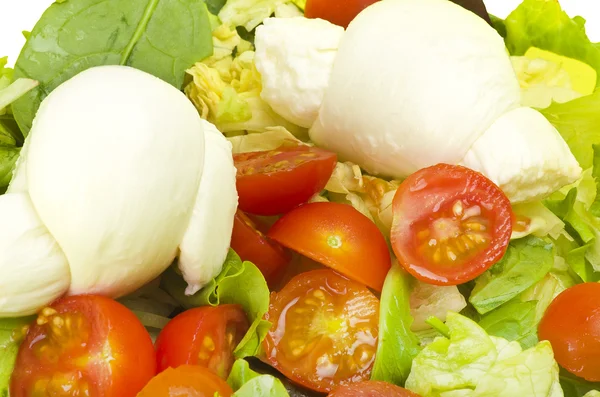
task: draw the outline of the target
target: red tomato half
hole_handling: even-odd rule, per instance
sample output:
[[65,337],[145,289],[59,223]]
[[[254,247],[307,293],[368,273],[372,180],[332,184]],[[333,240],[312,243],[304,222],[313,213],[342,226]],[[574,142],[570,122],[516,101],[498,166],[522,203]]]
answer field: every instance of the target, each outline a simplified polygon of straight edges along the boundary
[[376,290],[381,291],[386,276],[391,266],[391,260],[388,247],[383,235],[374,223],[350,205],[335,203],[321,202],[303,205],[291,211],[278,220],[269,231],[268,236],[283,245],[302,254]]
[[600,283],[594,283],[590,282],[574,286],[564,291],[555,298],[548,308],[539,325],[539,340],[547,340],[551,343],[557,362],[568,371],[589,381],[600,382]]
[[309,18],[319,18],[327,20],[332,23],[346,28],[352,20],[364,9],[379,0],[307,0],[305,10],[305,16]]
[[398,386],[386,382],[378,381],[365,381],[357,383],[343,386],[336,389],[327,396],[330,397],[420,397],[420,396],[410,391]]
[[108,298],[97,296],[74,296],[61,299],[42,311],[37,320],[30,328],[23,343],[20,347],[11,381],[10,395],[14,397],[47,396],[88,396],[121,397],[135,396],[156,373],[156,357],[150,336],[136,316],[120,303]]
[[373,365],[378,335],[379,301],[367,288],[328,269],[322,269],[301,274],[295,277],[279,293],[272,293],[269,311],[265,319],[272,321],[273,326],[266,337],[263,345],[268,362],[291,380],[316,391],[327,392],[341,385],[368,379]]
[[277,243],[263,234],[262,230],[268,229],[258,224],[242,212],[238,210],[234,219],[233,231],[231,241],[231,248],[239,255],[242,260],[251,262],[259,268],[266,280],[270,285],[275,282],[282,273],[285,267],[291,260],[291,254]]
[[233,391],[226,382],[206,368],[198,366],[184,365],[175,369],[169,368],[158,375],[151,380],[138,395],[137,397],[229,397],[233,394]]
[[455,285],[470,281],[484,272],[501,258],[506,251],[512,231],[513,216],[510,202],[503,192],[492,182],[481,174],[461,166],[441,164],[418,171],[408,177],[398,188],[393,201],[393,222],[391,234],[391,241],[393,249],[400,262],[409,273],[427,283],[442,285]]
[[234,155],[234,160],[237,171],[237,189],[239,197],[239,208],[245,212],[258,215],[275,215],[284,213],[305,202],[325,187],[337,163],[337,157],[335,153],[305,145],[283,146],[275,150],[267,151],[243,153]]
[[162,371],[169,367],[175,368],[185,364],[205,366],[225,380],[228,376],[234,361],[233,351],[249,328],[249,324],[241,305],[226,304],[215,307],[208,306],[190,309],[180,314],[171,320],[160,333],[156,343],[158,370]]

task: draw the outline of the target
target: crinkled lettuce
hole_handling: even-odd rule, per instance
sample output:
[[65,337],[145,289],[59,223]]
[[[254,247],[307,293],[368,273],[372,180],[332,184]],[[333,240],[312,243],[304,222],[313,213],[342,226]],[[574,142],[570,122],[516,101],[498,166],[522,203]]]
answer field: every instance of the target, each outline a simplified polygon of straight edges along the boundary
[[269,290],[266,282],[259,269],[250,262],[241,260],[239,256],[231,249],[220,274],[201,290],[191,296],[184,294],[187,284],[177,272],[176,267],[171,267],[164,275],[162,282],[164,288],[186,309],[201,306],[217,306],[221,304],[240,304],[244,309],[251,324],[249,329],[234,351],[235,358],[241,358],[257,355],[260,351],[262,342],[272,324],[262,318],[269,308]]
[[20,337],[24,336],[24,329],[32,320],[32,318],[19,318],[15,319],[0,319],[0,397],[4,397],[8,396],[9,381],[12,373],[17,355],[20,342]]
[[559,368],[554,358],[551,346],[547,341],[541,342],[526,350],[522,349],[519,343],[488,335],[483,328],[473,321],[459,314],[449,312],[446,323],[448,335],[437,338],[420,352],[414,360],[410,374],[406,382],[406,387],[424,397],[511,397],[519,396],[538,397],[558,397],[563,395],[559,382]]
[[303,137],[307,134],[306,130],[287,121],[275,113],[266,102],[259,97],[262,89],[261,77],[254,65],[254,53],[252,44],[241,38],[233,25],[225,23],[221,24],[213,19],[213,40],[214,52],[212,56],[197,63],[187,71],[192,81],[185,87],[184,91],[198,110],[202,118],[206,119],[216,125],[219,130],[228,136],[244,134],[250,132],[263,132],[266,128],[280,126],[285,128],[298,136]]
[[218,15],[222,22],[235,27],[242,26],[248,31],[251,31],[264,21],[267,18],[274,14],[278,6],[291,2],[288,0],[228,0],[224,7],[220,11]]
[[289,394],[280,380],[270,375],[262,375],[250,369],[248,362],[242,359],[238,359],[234,363],[227,381],[234,391],[233,396],[246,397],[289,397]]
[[585,20],[581,17],[570,18],[562,9],[558,1],[538,0],[525,0],[504,20],[505,36],[505,42],[511,55],[523,55],[531,47],[535,47],[584,62],[600,73],[600,48],[591,43],[585,32]]

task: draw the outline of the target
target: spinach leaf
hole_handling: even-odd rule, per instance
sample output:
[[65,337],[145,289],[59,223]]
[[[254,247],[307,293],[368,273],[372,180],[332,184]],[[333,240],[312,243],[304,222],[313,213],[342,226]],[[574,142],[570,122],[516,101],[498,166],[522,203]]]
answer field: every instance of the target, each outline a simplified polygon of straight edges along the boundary
[[381,296],[379,330],[379,339],[371,379],[389,382],[398,385],[403,385],[410,372],[413,358],[420,352],[419,339],[410,329],[413,319],[411,315],[409,302],[411,289],[411,278],[398,264],[394,264],[386,277]]
[[127,65],[152,74],[179,88],[184,84],[185,70],[195,62],[212,54],[212,34],[205,3],[201,0],[80,0],[55,3],[46,10],[32,31],[15,65],[15,78],[24,77],[39,81],[41,85],[13,104],[13,113],[24,135],[28,133],[37,110],[42,100],[60,84],[82,71],[91,67],[102,65]]
[[262,342],[272,324],[262,318],[268,310],[270,293],[266,282],[260,270],[250,262],[242,262],[238,255],[231,249],[220,274],[201,290],[191,296],[185,295],[186,283],[173,267],[166,272],[163,281],[163,286],[183,307],[188,308],[203,306],[217,306],[221,304],[240,304],[244,309],[251,323],[250,328],[242,340],[235,349],[234,354],[236,358],[242,358],[257,355],[260,350]]
[[538,322],[536,316],[537,301],[519,302],[521,301],[511,301],[488,313],[481,318],[479,325],[490,335],[503,338],[509,341],[518,341],[525,350],[534,346],[538,343],[537,330]]
[[554,261],[554,247],[552,243],[533,236],[529,236],[511,242],[504,257],[485,273],[476,279],[475,286],[470,296],[469,301],[480,314],[484,314],[496,308],[509,301],[542,279],[552,268]]

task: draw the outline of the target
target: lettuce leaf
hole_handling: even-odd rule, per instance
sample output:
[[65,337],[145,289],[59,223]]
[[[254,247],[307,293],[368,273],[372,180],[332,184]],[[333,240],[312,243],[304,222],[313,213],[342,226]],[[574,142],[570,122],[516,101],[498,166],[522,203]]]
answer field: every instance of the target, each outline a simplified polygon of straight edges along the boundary
[[224,7],[220,11],[218,15],[223,22],[236,27],[240,26],[244,27],[247,31],[251,31],[264,21],[267,18],[274,14],[278,5],[289,3],[291,0],[228,0]]
[[563,369],[561,369],[560,376],[560,381],[565,397],[600,397],[600,382],[589,382],[570,373]]
[[410,330],[413,320],[410,312],[409,301],[412,278],[395,262],[387,276],[382,291],[380,303],[379,337],[375,360],[371,376],[372,380],[386,381],[398,385],[402,385],[408,376],[413,359],[419,353],[419,338]]
[[28,317],[26,318],[0,319],[0,397],[4,397],[8,396],[9,381],[13,370],[20,343],[20,336],[24,335],[23,330],[34,318]]
[[172,266],[165,274],[162,281],[163,287],[185,308],[204,306],[217,306],[221,304],[240,304],[244,309],[251,323],[249,330],[234,351],[235,358],[241,358],[257,355],[260,351],[262,342],[272,324],[262,318],[268,310],[270,293],[266,282],[259,269],[249,261],[242,262],[238,255],[231,249],[220,274],[201,290],[191,296],[184,294],[187,284],[177,272],[176,268]]
[[485,314],[511,300],[538,282],[552,269],[554,261],[554,245],[550,242],[531,235],[522,239],[511,241],[504,257],[476,280],[475,286],[468,300],[480,314]]
[[538,342],[537,331],[538,322],[536,315],[537,301],[533,301],[521,302],[517,300],[509,302],[486,314],[480,319],[479,324],[489,335],[503,338],[509,341],[518,341],[524,349],[532,347]]
[[289,397],[288,392],[280,380],[270,375],[262,375],[250,369],[248,362],[242,359],[238,359],[234,363],[227,382],[235,392],[232,396],[247,397]]
[[578,17],[572,19],[562,10],[558,1],[536,0],[525,0],[504,20],[504,26],[506,30],[505,41],[507,48],[512,55],[523,55],[531,47],[536,47],[584,62],[593,67],[596,71],[600,73],[600,49],[590,42],[585,32],[585,19]]
[[406,383],[406,387],[424,397],[493,397],[512,397],[517,396],[540,397],[558,397],[563,395],[559,383],[559,370],[548,341],[541,342],[524,351],[517,342],[509,342],[504,339],[488,335],[478,324],[459,314],[449,312],[446,323],[449,333],[448,337],[438,337],[421,351],[414,360],[412,369]]

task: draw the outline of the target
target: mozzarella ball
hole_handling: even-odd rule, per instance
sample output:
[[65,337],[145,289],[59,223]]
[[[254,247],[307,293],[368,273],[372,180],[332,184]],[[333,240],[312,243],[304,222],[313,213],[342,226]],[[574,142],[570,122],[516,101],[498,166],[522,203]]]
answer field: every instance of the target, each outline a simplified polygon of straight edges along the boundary
[[342,160],[355,162],[371,173],[394,178],[403,178],[421,168],[441,162],[455,164],[461,160],[474,142],[498,117],[519,106],[520,96],[519,86],[501,36],[482,19],[448,0],[385,0],[366,8],[349,26],[342,38],[319,115],[310,132],[311,139],[319,146],[337,152]]
[[261,97],[272,107],[274,111],[292,123],[308,128],[314,123],[323,99],[324,93],[328,85],[331,71],[341,37],[344,33],[344,29],[321,19],[310,19],[303,17],[271,18],[265,20],[263,24],[256,29],[255,42],[255,65],[261,75],[262,87]]

